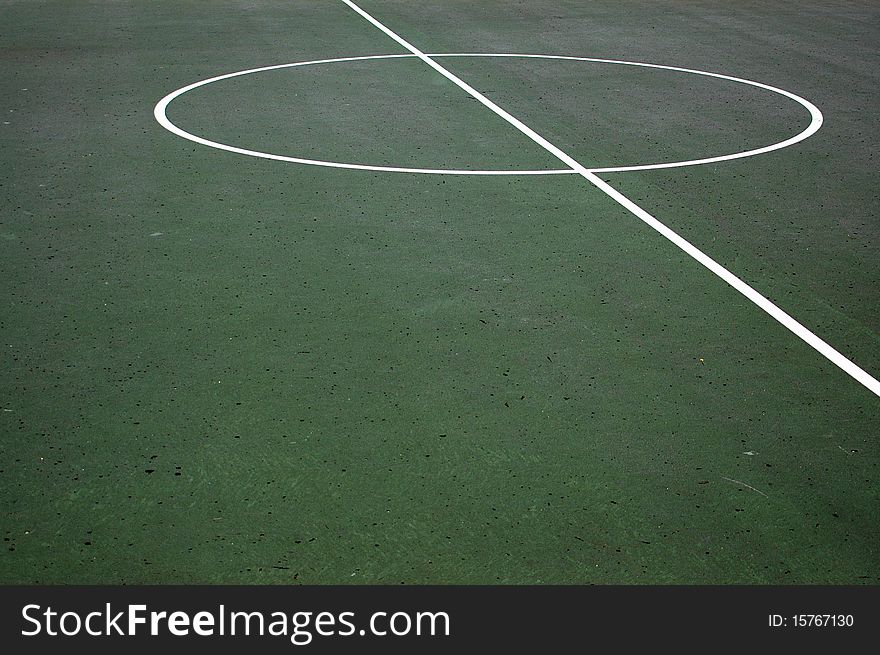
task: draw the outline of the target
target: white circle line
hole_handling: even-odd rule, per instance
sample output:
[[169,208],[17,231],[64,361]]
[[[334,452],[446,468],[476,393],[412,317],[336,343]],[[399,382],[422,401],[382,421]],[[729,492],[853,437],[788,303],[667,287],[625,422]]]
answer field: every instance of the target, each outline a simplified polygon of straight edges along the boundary
[[[573,174],[579,172],[571,169],[501,170],[439,169],[382,166],[318,160],[280,155],[241,148],[203,138],[181,129],[167,118],[167,107],[176,98],[194,89],[219,81],[250,74],[300,66],[383,59],[414,58],[415,54],[385,54],[325,59],[266,66],[220,75],[193,83],[176,90],[162,98],[154,108],[154,117],[165,129],[185,139],[213,148],[254,157],[286,162],[337,168],[384,172],[455,175],[540,175]],[[811,102],[791,92],[766,84],[723,74],[673,66],[631,61],[559,55],[490,53],[441,53],[426,55],[433,58],[454,57],[526,58],[595,62],[658,69],[693,74],[735,82],[763,89],[792,99],[807,109],[811,117],[809,126],[791,138],[766,146],[730,154],[690,160],[639,165],[591,168],[586,170],[592,173],[608,173],[675,168],[715,163],[759,155],[791,146],[810,137],[823,126],[822,112]]]
[[572,169],[512,170],[468,170],[415,168],[382,166],[318,160],[280,155],[251,150],[209,140],[190,133],[178,127],[167,118],[166,111],[169,104],[178,97],[194,89],[219,81],[250,74],[301,66],[367,60],[402,58],[415,58],[413,54],[392,54],[348,57],[290,63],[257,68],[220,75],[193,83],[176,90],[162,98],[154,109],[154,117],[162,127],[182,138],[213,148],[254,157],[286,162],[336,168],[383,172],[458,175],[536,175],[569,174],[575,173]]

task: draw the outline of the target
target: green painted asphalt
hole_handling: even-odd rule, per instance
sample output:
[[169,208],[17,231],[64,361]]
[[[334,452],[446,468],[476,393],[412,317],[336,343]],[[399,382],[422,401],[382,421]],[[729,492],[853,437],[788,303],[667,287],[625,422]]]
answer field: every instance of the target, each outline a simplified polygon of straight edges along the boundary
[[[152,118],[153,105],[167,93],[202,78],[254,67],[322,58],[403,52],[340,2],[0,2],[0,270],[5,300],[0,319],[1,583],[788,583],[875,584],[879,581],[878,399],[580,177],[441,177],[347,171],[279,163],[205,148],[165,132]],[[877,12],[862,3],[653,3],[364,1],[361,6],[425,51],[531,52],[628,59],[717,71],[779,86],[817,103],[827,118],[823,130],[802,144],[762,157],[691,169],[607,175],[605,179],[873,373],[880,371],[878,252],[880,239],[873,155],[877,139]],[[557,167],[552,158],[417,62],[406,59],[285,70],[219,83],[174,101],[168,116],[198,134],[289,155],[418,166]],[[747,89],[680,76],[568,63],[468,59],[443,63],[587,165],[731,152],[790,136],[806,119],[802,107]]]

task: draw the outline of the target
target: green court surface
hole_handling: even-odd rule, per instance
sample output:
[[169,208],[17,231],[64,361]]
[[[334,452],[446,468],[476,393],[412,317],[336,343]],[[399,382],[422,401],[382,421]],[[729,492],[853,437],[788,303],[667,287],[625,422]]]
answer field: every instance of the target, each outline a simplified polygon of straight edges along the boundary
[[[880,398],[581,175],[444,175],[330,168],[248,156],[195,143],[163,129],[152,113],[160,99],[186,85],[228,73],[295,62],[410,53],[341,1],[0,1],[0,503],[0,583],[878,584],[880,580]],[[718,73],[777,87],[816,104],[825,124],[805,141],[758,156],[683,168],[601,173],[599,177],[751,286],[868,373],[880,375],[880,199],[876,175],[880,128],[880,8],[869,2],[536,0],[531,2],[364,0],[357,5],[425,53],[545,54],[651,63]],[[183,94],[168,105],[167,118],[180,128],[208,140],[274,155],[386,167],[534,171],[569,167],[415,56],[280,68],[218,81]],[[754,149],[791,138],[811,125],[810,112],[791,98],[732,81],[661,69],[562,59],[439,56],[434,60],[589,169],[699,159]]]

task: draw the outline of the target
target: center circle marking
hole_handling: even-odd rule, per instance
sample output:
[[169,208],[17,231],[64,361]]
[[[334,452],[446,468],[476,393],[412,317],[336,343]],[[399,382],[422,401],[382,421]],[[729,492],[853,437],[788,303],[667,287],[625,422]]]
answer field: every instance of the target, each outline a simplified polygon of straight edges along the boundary
[[[415,54],[387,54],[381,55],[357,56],[289,63],[245,70],[226,74],[195,82],[174,91],[162,98],[154,108],[155,119],[167,130],[187,140],[217,149],[258,158],[294,163],[335,168],[401,173],[456,175],[541,175],[574,174],[578,172],[569,168],[529,170],[509,169],[472,170],[468,169],[438,169],[384,166],[308,159],[250,150],[206,139],[182,129],[167,119],[167,108],[173,100],[190,91],[220,81],[236,77],[287,68],[357,61],[404,58],[415,58]],[[811,115],[811,122],[803,131],[783,141],[754,149],[700,159],[609,167],[590,168],[590,173],[608,173],[686,167],[750,157],[784,148],[804,140],[820,129],[823,119],[821,111],[809,101],[788,91],[755,81],[706,71],[641,62],[558,55],[481,53],[443,53],[427,55],[433,59],[452,58],[521,58],[578,61],[658,69],[721,79],[755,87],[787,97],[803,106]]]

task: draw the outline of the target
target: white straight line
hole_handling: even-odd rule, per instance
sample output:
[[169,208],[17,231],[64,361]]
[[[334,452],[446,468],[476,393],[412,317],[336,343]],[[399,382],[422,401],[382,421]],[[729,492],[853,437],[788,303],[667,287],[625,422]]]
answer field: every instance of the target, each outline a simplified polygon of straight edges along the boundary
[[611,186],[567,154],[465,82],[349,0],[340,0],[370,23],[489,109],[560,160],[649,226],[730,285],[822,355],[880,398],[880,382],[797,321],[749,285]]
[[589,172],[582,165],[503,109],[420,50],[388,28],[356,5],[350,0],[341,0],[360,15],[395,41],[442,75],[461,88],[474,98],[559,159],[573,170],[583,175]]
[[731,286],[833,363],[879,397],[880,395],[880,382],[843,355],[756,290],[661,222],[615,189],[592,173],[580,173],[625,208]]

